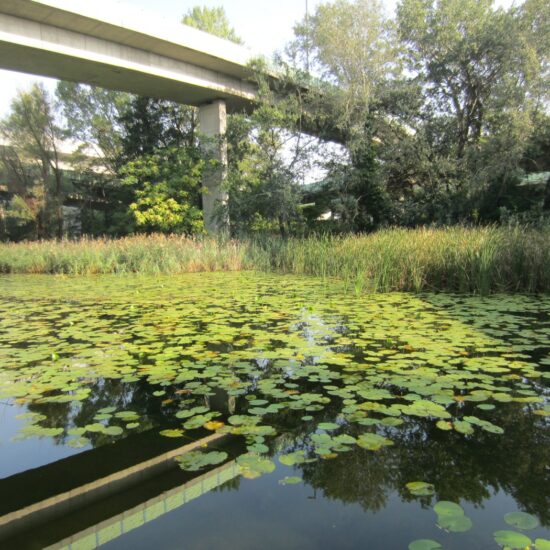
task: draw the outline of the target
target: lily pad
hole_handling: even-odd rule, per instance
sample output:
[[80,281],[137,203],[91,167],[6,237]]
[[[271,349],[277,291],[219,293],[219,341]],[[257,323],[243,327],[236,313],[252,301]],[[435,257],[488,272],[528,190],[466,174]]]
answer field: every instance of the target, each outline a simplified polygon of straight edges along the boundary
[[537,518],[530,514],[522,512],[513,512],[505,515],[504,519],[506,523],[521,530],[530,530],[534,529],[539,526],[539,522]]
[[295,476],[288,476],[279,481],[279,485],[293,485],[298,484],[302,482],[302,478]]
[[240,469],[241,473],[245,478],[252,479],[259,477],[264,474],[273,472],[275,468],[275,464],[269,459],[254,453],[248,453],[238,457],[236,461]]
[[364,449],[375,451],[380,449],[385,446],[389,446],[393,445],[393,441],[377,434],[370,433],[366,433],[361,435],[357,438],[357,445]]
[[494,538],[497,544],[505,548],[509,548],[513,550],[522,550],[530,546],[532,542],[528,537],[520,533],[513,531],[505,530],[501,530],[494,533]]
[[228,457],[227,453],[222,451],[212,451],[208,452],[196,451],[191,451],[176,458],[176,459],[179,464],[181,469],[188,471],[197,471],[224,462]]
[[341,427],[338,424],[334,423],[326,422],[322,422],[324,423],[319,423],[317,427],[320,429],[327,431],[332,431],[337,429]]
[[432,484],[421,481],[416,481],[414,482],[410,482],[406,484],[406,488],[408,489],[410,493],[416,496],[429,496],[434,494],[435,490],[434,485]]
[[437,541],[426,539],[422,539],[411,542],[408,547],[409,550],[441,550],[444,548]]
[[170,438],[178,438],[183,436],[184,431],[180,429],[165,429],[160,432],[160,435]]

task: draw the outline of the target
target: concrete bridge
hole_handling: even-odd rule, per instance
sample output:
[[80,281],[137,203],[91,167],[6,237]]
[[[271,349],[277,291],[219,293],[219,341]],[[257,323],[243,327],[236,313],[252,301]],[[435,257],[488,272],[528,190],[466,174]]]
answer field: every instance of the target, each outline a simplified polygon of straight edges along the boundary
[[[140,17],[125,11],[109,0],[0,0],[0,68],[100,86],[106,88],[166,99],[199,107],[200,132],[213,138],[226,134],[226,113],[251,107],[258,91],[250,79],[252,72],[248,65],[253,56],[248,49],[184,25]],[[217,220],[215,214],[217,206],[228,201],[221,185],[226,172],[227,152],[223,139],[213,139],[212,152],[221,164],[221,169],[205,177],[203,197],[203,209],[206,228],[211,233],[220,232],[227,220]]]

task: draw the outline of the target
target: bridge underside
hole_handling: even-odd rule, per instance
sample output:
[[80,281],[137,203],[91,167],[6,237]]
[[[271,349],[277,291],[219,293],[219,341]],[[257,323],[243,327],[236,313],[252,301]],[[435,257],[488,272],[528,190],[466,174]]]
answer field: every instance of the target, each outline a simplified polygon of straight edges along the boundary
[[[244,48],[182,25],[160,25],[151,21],[129,20],[127,16],[113,13],[113,3],[99,0],[93,3],[76,0],[1,0],[0,5],[0,68],[99,86],[106,88],[170,100],[200,108],[201,131],[208,136],[216,137],[225,133],[225,113],[251,109],[258,90],[249,80],[251,73],[247,63],[251,56]],[[214,234],[222,229],[225,222],[216,222],[218,206],[227,199],[220,188],[226,169],[226,154],[223,140],[211,140],[220,144],[220,149],[211,153],[221,162],[219,173],[207,175],[203,197],[203,206],[206,229]]]

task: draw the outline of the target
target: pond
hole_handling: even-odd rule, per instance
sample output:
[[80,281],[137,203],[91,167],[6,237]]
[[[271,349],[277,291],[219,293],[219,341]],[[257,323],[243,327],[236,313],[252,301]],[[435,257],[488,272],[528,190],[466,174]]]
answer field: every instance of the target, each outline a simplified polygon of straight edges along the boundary
[[550,297],[498,295],[484,298],[436,294],[394,294],[358,295],[338,283],[309,278],[243,272],[150,277],[106,276],[73,278],[48,276],[9,276],[0,278],[0,546],[5,548],[206,549],[434,549],[550,548]]

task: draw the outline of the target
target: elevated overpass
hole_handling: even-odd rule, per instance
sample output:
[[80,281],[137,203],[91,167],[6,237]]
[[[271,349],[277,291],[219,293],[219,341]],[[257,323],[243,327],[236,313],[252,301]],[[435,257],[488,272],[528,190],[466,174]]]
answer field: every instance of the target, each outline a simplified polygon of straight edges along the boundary
[[[0,0],[0,68],[77,82],[169,100],[198,107],[201,133],[214,138],[226,132],[226,113],[249,108],[256,99],[257,89],[250,79],[252,72],[248,64],[254,56],[248,49],[190,27],[137,13],[130,7],[126,10],[119,4],[110,0]],[[223,140],[214,139],[214,155],[221,163],[221,169],[204,178],[203,209],[207,231],[214,233],[222,229],[224,221],[217,221],[214,214],[217,205],[228,200],[221,187],[228,155]]]

